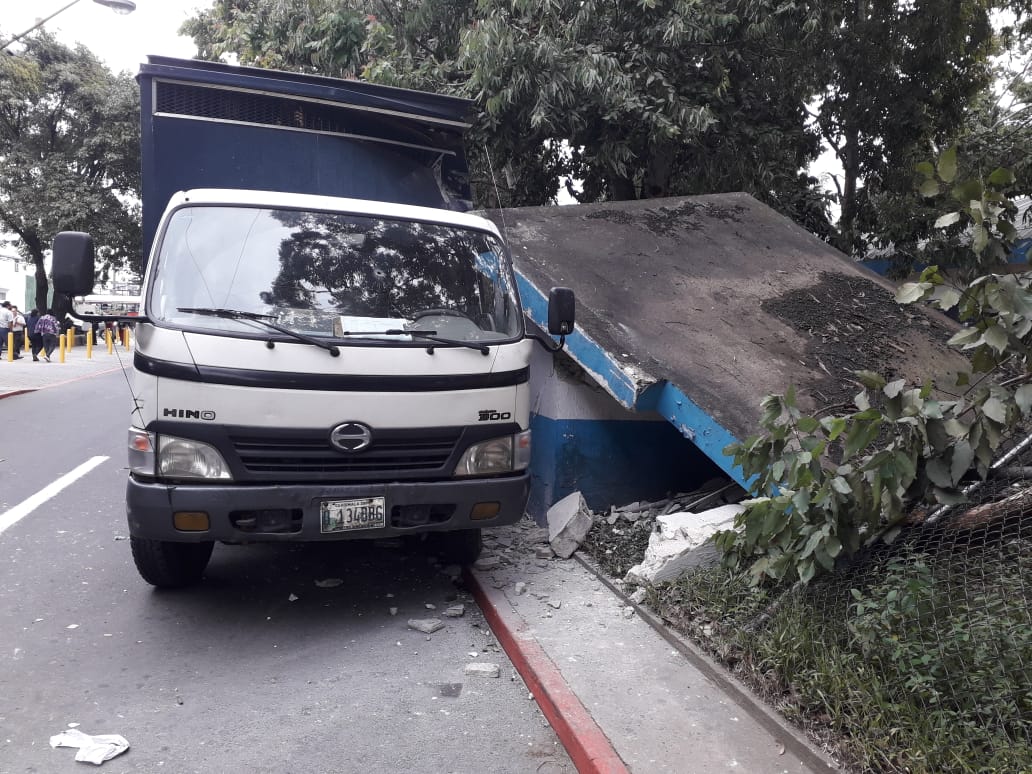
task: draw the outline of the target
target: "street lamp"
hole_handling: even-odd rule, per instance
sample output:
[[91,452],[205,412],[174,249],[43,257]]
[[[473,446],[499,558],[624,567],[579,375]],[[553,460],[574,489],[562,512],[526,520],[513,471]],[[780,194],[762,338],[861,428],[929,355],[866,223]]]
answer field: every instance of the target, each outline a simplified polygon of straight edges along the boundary
[[[45,24],[48,21],[79,2],[81,0],[71,0],[71,1],[48,16],[40,20],[34,25],[28,29],[10,39],[0,47],[0,51],[4,50],[9,46]],[[112,9],[116,13],[123,15],[133,12],[136,8],[136,3],[132,0],[93,0],[94,2]]]

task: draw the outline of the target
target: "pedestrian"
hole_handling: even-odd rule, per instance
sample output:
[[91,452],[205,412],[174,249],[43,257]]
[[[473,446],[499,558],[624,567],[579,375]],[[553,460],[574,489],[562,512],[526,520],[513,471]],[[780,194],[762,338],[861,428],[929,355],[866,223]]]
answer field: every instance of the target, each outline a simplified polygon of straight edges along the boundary
[[24,347],[24,341],[26,321],[24,317],[17,306],[12,305],[11,310],[13,317],[11,329],[14,334],[14,338],[13,353],[14,359],[21,359],[21,352]]
[[6,300],[0,303],[0,354],[8,344],[8,334],[12,331],[14,316],[11,310],[12,304]]
[[42,339],[44,358],[47,362],[51,362],[50,358],[54,351],[58,345],[61,326],[59,321],[52,315],[52,310],[48,309],[38,321],[36,324],[36,330],[40,335]]
[[42,349],[42,337],[40,333],[36,331],[36,325],[40,317],[38,310],[33,307],[26,318],[26,329],[28,333],[32,358],[35,363],[39,361],[39,353]]

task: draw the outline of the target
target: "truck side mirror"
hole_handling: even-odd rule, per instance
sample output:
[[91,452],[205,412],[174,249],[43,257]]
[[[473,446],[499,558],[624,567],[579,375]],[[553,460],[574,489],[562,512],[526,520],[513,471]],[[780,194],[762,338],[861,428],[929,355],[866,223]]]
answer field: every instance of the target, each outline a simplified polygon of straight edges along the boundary
[[81,232],[60,232],[54,237],[52,256],[52,276],[54,291],[70,296],[79,296],[92,293],[94,286],[95,258],[93,240],[89,234]]
[[575,321],[575,295],[572,289],[564,287],[553,287],[549,293],[548,314],[548,334],[565,336],[573,332]]

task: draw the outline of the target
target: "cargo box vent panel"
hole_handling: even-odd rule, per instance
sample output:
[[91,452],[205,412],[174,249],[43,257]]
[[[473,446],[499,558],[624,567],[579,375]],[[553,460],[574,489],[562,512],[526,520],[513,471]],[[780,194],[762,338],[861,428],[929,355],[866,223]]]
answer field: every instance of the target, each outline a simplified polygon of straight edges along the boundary
[[300,130],[420,146],[433,144],[433,137],[402,130],[398,127],[387,129],[392,120],[386,116],[378,116],[335,105],[292,97],[284,97],[243,90],[199,86],[158,80],[155,85],[155,112],[162,115]]

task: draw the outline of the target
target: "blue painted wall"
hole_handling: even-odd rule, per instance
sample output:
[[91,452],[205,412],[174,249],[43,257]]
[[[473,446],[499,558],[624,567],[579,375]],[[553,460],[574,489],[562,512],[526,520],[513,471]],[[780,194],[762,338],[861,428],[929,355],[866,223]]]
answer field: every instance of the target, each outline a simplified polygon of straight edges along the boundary
[[594,511],[638,500],[659,500],[671,493],[690,491],[722,473],[701,451],[667,422],[576,419],[556,419],[536,414],[531,419],[534,446],[531,468],[532,483],[528,512],[541,523],[549,506],[578,489]]

